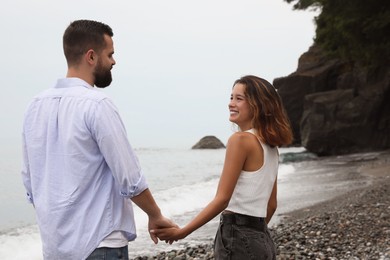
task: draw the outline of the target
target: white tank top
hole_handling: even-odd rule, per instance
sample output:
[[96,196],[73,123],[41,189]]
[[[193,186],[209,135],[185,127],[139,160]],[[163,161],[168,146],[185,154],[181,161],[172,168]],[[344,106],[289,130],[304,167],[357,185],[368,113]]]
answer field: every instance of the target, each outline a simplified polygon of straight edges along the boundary
[[[277,177],[279,161],[279,155],[277,147],[272,148],[268,145],[263,143],[259,139],[259,142],[263,149],[264,153],[264,158],[262,167],[256,171],[241,171],[240,175],[231,198],[228,207],[225,209],[233,212],[252,216],[265,218],[267,213],[267,206],[275,181]],[[246,131],[254,134],[254,129]]]

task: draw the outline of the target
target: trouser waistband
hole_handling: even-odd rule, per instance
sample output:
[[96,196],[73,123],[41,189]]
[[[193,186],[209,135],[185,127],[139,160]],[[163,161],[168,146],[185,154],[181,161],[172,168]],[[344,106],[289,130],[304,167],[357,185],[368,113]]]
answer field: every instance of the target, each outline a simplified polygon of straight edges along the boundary
[[234,224],[240,226],[244,226],[252,228],[260,231],[265,232],[267,225],[264,218],[251,216],[246,215],[237,213],[222,213],[220,219],[220,223],[229,224]]

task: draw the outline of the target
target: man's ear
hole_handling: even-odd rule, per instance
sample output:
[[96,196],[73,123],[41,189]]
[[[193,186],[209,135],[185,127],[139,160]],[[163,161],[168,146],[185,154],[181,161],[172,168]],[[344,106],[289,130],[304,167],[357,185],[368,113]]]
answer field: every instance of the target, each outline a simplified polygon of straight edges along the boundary
[[92,64],[96,63],[97,59],[97,56],[93,49],[91,49],[87,51],[85,55],[85,58],[87,62],[91,65],[94,65]]

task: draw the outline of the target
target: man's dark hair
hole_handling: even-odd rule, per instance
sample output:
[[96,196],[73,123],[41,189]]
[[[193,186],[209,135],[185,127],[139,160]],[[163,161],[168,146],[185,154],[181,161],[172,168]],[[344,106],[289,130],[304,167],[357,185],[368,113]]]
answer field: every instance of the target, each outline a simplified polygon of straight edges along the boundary
[[65,31],[63,37],[63,47],[65,56],[69,66],[70,65],[77,64],[84,53],[85,54],[88,50],[92,49],[97,52],[100,52],[105,46],[104,34],[113,37],[113,32],[110,26],[100,22],[89,20],[76,20],[71,23]]

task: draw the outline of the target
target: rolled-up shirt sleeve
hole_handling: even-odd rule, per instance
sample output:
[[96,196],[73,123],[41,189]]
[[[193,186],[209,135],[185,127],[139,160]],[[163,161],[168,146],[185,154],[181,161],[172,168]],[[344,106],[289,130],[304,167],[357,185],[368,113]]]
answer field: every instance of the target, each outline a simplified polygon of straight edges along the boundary
[[102,100],[98,103],[91,119],[92,125],[91,131],[94,136],[104,158],[114,177],[119,188],[120,195],[131,198],[138,195],[149,187],[143,174],[137,157],[128,140],[125,128],[116,107],[114,105],[108,98]]

